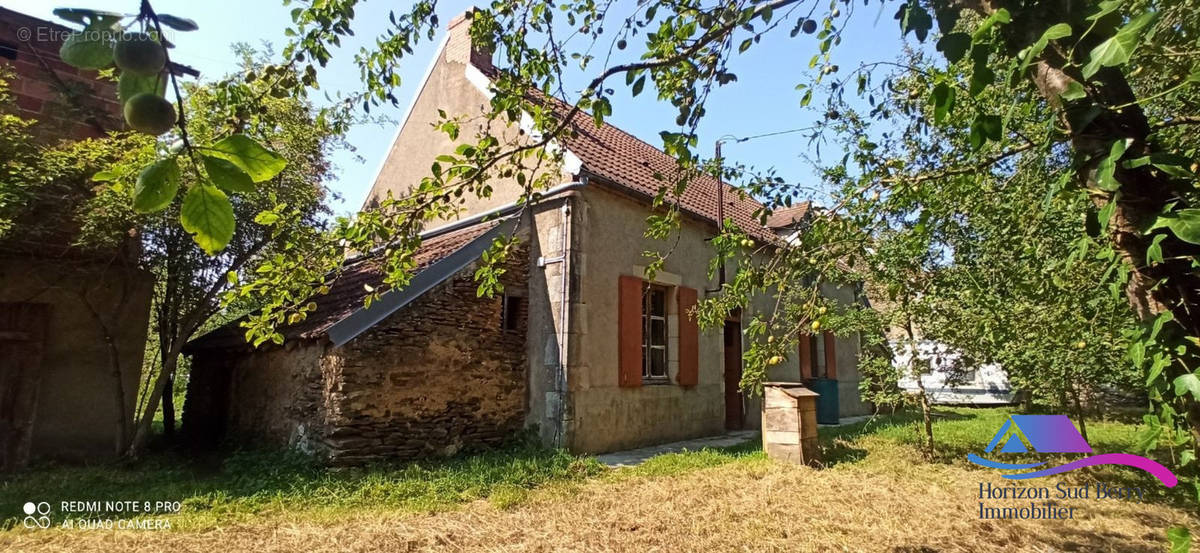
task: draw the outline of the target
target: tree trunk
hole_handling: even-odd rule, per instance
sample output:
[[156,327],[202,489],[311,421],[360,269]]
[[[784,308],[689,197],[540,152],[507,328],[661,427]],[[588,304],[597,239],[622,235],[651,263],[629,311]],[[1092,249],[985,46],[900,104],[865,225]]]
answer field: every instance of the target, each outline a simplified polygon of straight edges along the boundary
[[1083,405],[1081,401],[1078,389],[1075,385],[1069,384],[1071,394],[1073,399],[1074,407],[1073,411],[1075,412],[1080,432],[1085,441],[1090,441],[1085,420],[1085,414]]
[[162,399],[163,423],[163,435],[165,440],[169,443],[173,442],[175,437],[176,417],[174,399],[174,389],[175,381],[173,372],[167,375],[167,382]]
[[932,425],[932,421],[931,404],[920,375],[917,375],[917,381],[920,392],[920,400],[922,411],[924,436],[925,440],[924,447],[924,454],[927,459],[932,460],[935,453]]
[[173,375],[176,369],[181,347],[180,340],[175,339],[167,349],[167,355],[163,357],[161,370],[149,395],[135,430],[134,436],[126,455],[131,458],[137,458],[143,452],[152,427],[153,419],[158,409],[160,401],[170,379],[168,375]]
[[[911,355],[909,363],[909,370],[916,380],[919,391],[919,399],[922,409],[924,437],[924,454],[927,459],[932,460],[935,453],[932,425],[932,410],[928,394],[923,383],[923,376],[927,371],[917,369],[925,365],[918,359],[919,351],[915,337],[915,331],[911,316],[906,313],[905,318],[905,329],[908,339]],[[902,304],[907,311],[908,304],[907,298]]]
[[163,391],[162,400],[162,437],[167,439],[168,443],[175,440],[175,375],[170,373],[167,377],[167,390]]

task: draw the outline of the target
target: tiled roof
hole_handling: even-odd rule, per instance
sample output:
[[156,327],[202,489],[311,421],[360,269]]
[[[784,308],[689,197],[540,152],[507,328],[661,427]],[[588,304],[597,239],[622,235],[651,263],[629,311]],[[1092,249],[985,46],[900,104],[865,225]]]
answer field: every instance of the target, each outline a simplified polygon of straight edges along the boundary
[[[560,139],[563,146],[581,160],[584,172],[640,194],[654,197],[662,186],[673,187],[680,173],[676,159],[654,146],[607,122],[597,127],[591,115],[581,110],[573,116],[567,131]],[[678,199],[678,205],[685,212],[716,224],[717,218],[717,187],[723,185],[707,173],[698,173],[691,176],[683,193]],[[749,234],[762,239],[772,239],[776,236],[760,223],[754,213],[764,206],[753,198],[732,186],[723,183],[725,204],[724,215]],[[561,118],[570,112],[570,106],[554,98],[555,110]],[[675,201],[670,191],[666,194],[667,201]]]
[[[331,283],[329,292],[313,299],[317,306],[304,321],[279,329],[286,340],[321,338],[331,326],[363,307],[365,298],[368,293],[364,286],[369,285],[380,291],[385,291],[380,258],[368,258],[357,260],[349,260],[341,275]],[[416,274],[461,248],[496,226],[497,221],[493,220],[450,232],[425,240],[415,254]],[[244,329],[239,326],[240,319],[191,341],[184,351],[246,347]]]
[[811,202],[805,201],[792,207],[776,210],[768,217],[766,227],[774,229],[783,228],[802,221],[810,210]]

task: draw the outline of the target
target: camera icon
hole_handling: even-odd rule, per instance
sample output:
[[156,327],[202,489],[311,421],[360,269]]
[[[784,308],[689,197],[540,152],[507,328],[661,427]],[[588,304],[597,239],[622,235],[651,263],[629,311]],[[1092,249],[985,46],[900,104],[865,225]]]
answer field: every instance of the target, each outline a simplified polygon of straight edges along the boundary
[[50,504],[46,502],[26,502],[22,508],[26,516],[23,521],[23,526],[28,529],[38,528],[43,529],[49,528],[50,524],[50,520],[48,516],[50,512]]

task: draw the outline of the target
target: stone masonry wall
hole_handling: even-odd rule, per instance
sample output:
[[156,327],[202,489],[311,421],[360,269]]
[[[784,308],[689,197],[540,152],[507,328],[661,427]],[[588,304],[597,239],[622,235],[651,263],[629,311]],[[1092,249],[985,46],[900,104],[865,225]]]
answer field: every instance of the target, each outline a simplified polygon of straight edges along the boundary
[[327,408],[324,394],[327,375],[335,372],[340,358],[326,353],[324,345],[313,340],[287,347],[248,351],[205,350],[194,355],[183,415],[183,429],[192,444],[201,447],[213,447],[227,436],[251,444],[293,448],[319,455],[323,454]]
[[502,330],[503,297],[477,297],[472,265],[335,351],[341,362],[339,371],[328,374],[326,395],[331,407],[325,441],[331,463],[342,465],[360,464],[379,460],[455,454],[461,450],[496,445],[522,429],[527,408],[527,359],[526,355],[528,251],[522,247],[509,261],[502,279],[506,294],[523,297],[516,329]]

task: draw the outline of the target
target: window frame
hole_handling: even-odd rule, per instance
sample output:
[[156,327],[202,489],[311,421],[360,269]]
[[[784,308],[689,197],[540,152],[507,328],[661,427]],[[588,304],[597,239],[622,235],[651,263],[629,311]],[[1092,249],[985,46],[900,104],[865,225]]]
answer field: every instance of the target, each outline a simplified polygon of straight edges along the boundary
[[[671,287],[649,282],[643,285],[642,318],[642,378],[644,383],[670,383],[670,311],[669,307]],[[655,375],[652,369],[653,361],[649,353],[653,350],[662,350],[662,374]],[[653,314],[653,302],[654,292],[662,293],[661,314]],[[661,344],[656,344],[653,330],[655,321],[660,320],[662,329]]]

